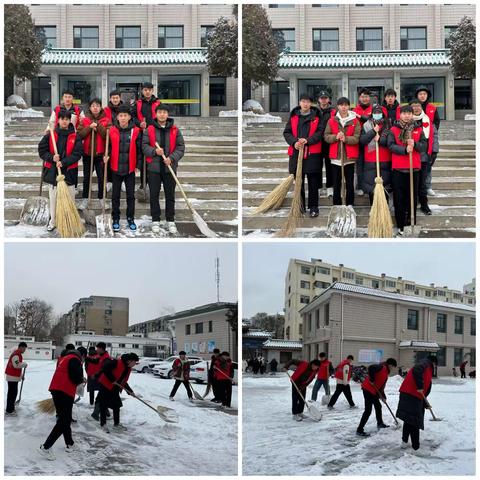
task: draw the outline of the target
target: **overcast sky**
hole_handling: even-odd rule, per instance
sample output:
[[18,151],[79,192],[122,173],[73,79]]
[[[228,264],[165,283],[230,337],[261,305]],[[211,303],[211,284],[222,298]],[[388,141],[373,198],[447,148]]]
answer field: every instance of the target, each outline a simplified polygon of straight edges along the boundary
[[455,289],[462,290],[463,285],[470,282],[475,274],[474,242],[450,243],[411,243],[395,241],[387,244],[358,242],[354,243],[298,243],[278,244],[252,243],[244,244],[243,255],[243,318],[248,318],[259,312],[275,313],[283,312],[284,298],[284,281],[290,258],[297,258],[310,261],[312,257],[337,265],[342,263],[363,273],[378,275],[382,273],[395,277],[399,276],[423,284],[433,283]]
[[232,243],[204,243],[200,242],[168,243],[65,243],[30,243],[5,244],[5,304],[27,297],[37,297],[52,304],[56,314],[66,313],[80,297],[96,295],[130,297],[130,324],[152,319],[159,315],[182,310],[216,301],[216,291],[214,263],[217,252],[220,259],[221,289],[220,287],[220,301],[237,301],[237,245]]

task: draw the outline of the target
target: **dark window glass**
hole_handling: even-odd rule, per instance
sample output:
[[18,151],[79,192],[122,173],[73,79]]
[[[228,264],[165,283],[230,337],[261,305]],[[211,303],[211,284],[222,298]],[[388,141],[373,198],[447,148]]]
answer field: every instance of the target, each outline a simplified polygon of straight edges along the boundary
[[57,44],[56,39],[56,26],[35,26],[35,32],[40,41],[44,44],[45,47],[56,48]]
[[158,26],[158,48],[183,48],[183,26]]
[[455,328],[454,330],[455,334],[463,334],[464,327],[464,318],[465,317],[456,315],[455,318]]
[[92,27],[74,26],[74,48],[99,48],[99,27]]
[[437,313],[437,332],[442,333],[446,333],[447,331],[447,315],[442,313]]
[[273,29],[272,31],[280,52],[287,48],[291,50],[295,50],[295,29]]
[[370,51],[383,50],[383,32],[382,28],[357,28],[356,33],[356,47],[357,51]]
[[407,328],[410,330],[418,330],[419,324],[419,313],[417,310],[413,310],[409,309],[408,311],[407,324]]
[[400,32],[400,46],[401,50],[427,49],[427,27],[401,27]]
[[288,112],[289,110],[290,95],[289,90],[289,83],[286,81],[275,81],[270,83],[270,111],[275,112]]
[[116,36],[115,47],[124,49],[137,48],[141,47],[141,26],[117,26],[115,32],[116,30]]
[[201,47],[206,47],[207,45],[207,40],[209,36],[214,30],[215,27],[210,25],[208,26],[201,26]]
[[226,77],[210,77],[209,82],[209,88],[210,106],[226,106]]
[[313,29],[313,51],[339,51],[339,29]]

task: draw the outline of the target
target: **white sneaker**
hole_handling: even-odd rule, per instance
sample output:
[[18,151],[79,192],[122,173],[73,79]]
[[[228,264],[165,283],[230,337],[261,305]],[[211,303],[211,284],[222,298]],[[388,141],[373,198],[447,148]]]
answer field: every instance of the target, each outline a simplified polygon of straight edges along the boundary
[[79,450],[76,444],[72,444],[74,445],[66,445],[65,448],[65,452],[69,453],[73,453],[79,451]]
[[102,426],[100,426],[101,430],[105,433],[110,433],[110,431],[107,426],[106,424]]
[[11,412],[5,412],[5,416],[10,417],[15,417],[17,416],[17,412],[15,411]]
[[55,456],[51,450],[52,449],[45,449],[43,445],[41,445],[38,450],[40,454],[48,460],[53,461],[56,459]]
[[55,230],[56,226],[55,225],[52,221],[53,220],[50,220],[47,227],[47,231],[50,232],[54,230]]
[[[106,187],[106,191],[109,192],[112,190],[112,182],[107,182]],[[123,183],[122,184],[123,186]]]
[[156,222],[152,222],[152,226],[151,228],[153,233],[158,234],[160,233],[160,222],[154,221]]
[[167,222],[165,220],[161,220],[159,223],[161,229],[165,230],[167,227]]
[[169,397],[170,401],[176,401],[173,399],[175,398],[171,396]]
[[173,235],[179,234],[177,228],[175,224],[175,222],[167,222],[167,224],[168,232]]
[[327,190],[327,197],[333,197],[333,189],[332,187],[328,187]]
[[296,416],[295,414],[295,420],[298,422],[303,421],[303,416],[301,414],[297,414]]
[[361,189],[357,189],[355,192],[356,195],[358,196],[362,196],[364,195],[364,191]]
[[412,449],[411,453],[416,456],[419,457],[429,457],[430,455],[430,453],[428,451],[420,449],[414,450]]
[[401,449],[405,450],[403,449],[405,449],[409,448],[409,444],[407,442],[403,442],[402,440]]
[[123,426],[125,425],[119,424],[117,425],[113,425],[112,429],[116,431],[127,431],[127,427]]
[[435,196],[435,192],[434,190],[430,188],[430,189],[427,190],[427,195],[430,196]]

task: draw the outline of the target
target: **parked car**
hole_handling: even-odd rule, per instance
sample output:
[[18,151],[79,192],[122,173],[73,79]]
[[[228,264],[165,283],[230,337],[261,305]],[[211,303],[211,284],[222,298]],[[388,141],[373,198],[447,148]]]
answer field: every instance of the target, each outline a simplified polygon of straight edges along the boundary
[[165,361],[166,360],[162,358],[150,357],[141,357],[139,360],[138,364],[135,365],[132,370],[137,372],[146,373],[150,372],[152,368],[156,365],[157,365],[161,362]]
[[[210,361],[202,361],[192,366],[190,372],[190,376],[191,380],[193,380],[197,383],[204,383],[208,381],[208,369],[210,365]],[[237,362],[233,362],[234,374],[234,378],[235,382],[238,382],[238,366]]]
[[[173,371],[172,369],[174,360],[180,357],[176,356],[171,356],[165,360],[156,364],[152,369],[152,373],[156,376],[163,378],[173,378]],[[188,356],[189,362],[191,366],[196,364],[202,361],[202,358],[194,356]]]

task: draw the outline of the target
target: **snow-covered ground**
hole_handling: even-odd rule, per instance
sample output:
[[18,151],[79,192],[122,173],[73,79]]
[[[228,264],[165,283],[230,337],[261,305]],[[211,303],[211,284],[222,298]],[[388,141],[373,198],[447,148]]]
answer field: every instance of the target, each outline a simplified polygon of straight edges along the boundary
[[[167,424],[154,412],[132,397],[124,395],[124,405],[121,411],[121,421],[129,430],[125,433],[103,433],[96,422],[88,420],[92,410],[85,396],[74,406],[73,415],[78,421],[72,424],[73,437],[80,450],[72,454],[65,453],[63,437],[51,448],[57,459],[52,462],[40,456],[36,450],[46,438],[55,422],[55,417],[40,413],[36,407],[36,402],[50,397],[48,388],[54,368],[54,362],[30,361],[27,370],[21,403],[17,408],[18,416],[5,418],[4,442],[5,447],[5,475],[45,476],[63,475],[67,476],[80,475],[237,475],[237,449],[238,417],[209,408],[201,408],[189,403],[183,386],[177,391],[175,403],[167,400],[173,381],[156,378],[151,374],[132,373],[129,382],[134,391],[150,404],[167,406],[175,409],[179,418],[179,424]],[[233,388],[232,407],[237,407],[237,387]],[[192,384],[201,395],[205,390],[205,385]]]
[[[442,377],[435,381],[429,399],[437,416],[443,418],[441,422],[430,421],[430,412],[425,413],[425,430],[420,433],[421,448],[427,455],[423,458],[413,455],[411,449],[401,450],[401,431],[390,428],[377,432],[374,412],[370,418],[365,430],[373,435],[366,438],[356,437],[355,432],[363,411],[363,396],[358,384],[352,384],[353,398],[359,408],[351,410],[342,394],[333,411],[329,411],[324,405],[320,407],[325,414],[319,423],[307,418],[301,422],[294,421],[291,414],[291,384],[284,373],[279,373],[274,377],[268,376],[243,377],[243,475],[469,475],[475,475],[475,381]],[[403,379],[396,376],[389,379],[386,390],[389,404],[395,414],[398,401],[398,389]],[[384,405],[383,417],[385,424],[394,425],[392,418]],[[307,399],[311,397],[311,387],[308,388]],[[330,386],[334,388],[334,382],[330,379]],[[322,388],[318,400],[324,393]]]

